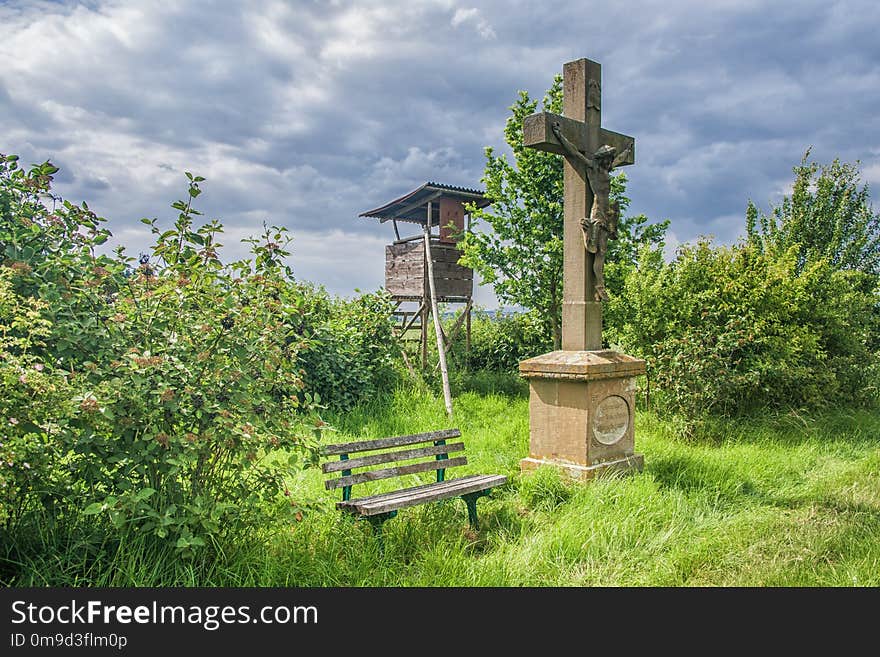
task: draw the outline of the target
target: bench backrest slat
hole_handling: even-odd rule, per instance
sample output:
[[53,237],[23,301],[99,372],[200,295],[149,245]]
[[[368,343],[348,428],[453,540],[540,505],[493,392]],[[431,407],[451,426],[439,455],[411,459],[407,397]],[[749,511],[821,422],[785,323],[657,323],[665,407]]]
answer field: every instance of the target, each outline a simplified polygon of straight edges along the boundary
[[455,443],[447,445],[434,445],[426,447],[385,452],[352,459],[322,463],[322,472],[329,473],[347,470],[352,470],[363,467],[430,456],[444,455],[450,452],[464,451],[464,443]]
[[460,437],[461,433],[457,428],[410,435],[391,437],[374,440],[329,445],[323,448],[324,455],[331,455],[350,454],[365,451],[397,447]]
[[[370,481],[374,481],[393,477],[447,468],[467,464],[467,458],[462,456],[449,459],[437,460],[412,464],[385,469],[375,470],[324,481],[328,490]],[[349,462],[342,461],[346,466]]]

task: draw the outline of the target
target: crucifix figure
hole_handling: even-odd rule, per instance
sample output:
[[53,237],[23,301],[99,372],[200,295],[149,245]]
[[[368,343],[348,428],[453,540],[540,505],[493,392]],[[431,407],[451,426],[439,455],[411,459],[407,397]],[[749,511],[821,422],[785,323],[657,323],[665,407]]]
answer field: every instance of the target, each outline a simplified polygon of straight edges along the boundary
[[604,282],[604,262],[607,249],[607,239],[617,239],[617,226],[619,219],[619,206],[616,201],[610,201],[610,171],[625,161],[629,153],[629,147],[618,155],[615,147],[608,145],[601,146],[591,158],[578,150],[563,134],[559,122],[554,122],[552,126],[553,133],[566,150],[566,154],[583,165],[584,174],[589,184],[593,197],[590,216],[582,219],[581,224],[584,235],[584,244],[587,251],[593,254],[593,262],[595,301],[609,301]]
[[616,237],[619,209],[610,199],[610,173],[613,168],[634,163],[634,138],[601,128],[601,66],[586,58],[564,64],[563,117],[545,111],[525,118],[523,129],[525,147],[565,155],[563,309],[562,348],[569,351],[602,349],[601,302],[608,299],[604,284],[604,262],[607,240]]

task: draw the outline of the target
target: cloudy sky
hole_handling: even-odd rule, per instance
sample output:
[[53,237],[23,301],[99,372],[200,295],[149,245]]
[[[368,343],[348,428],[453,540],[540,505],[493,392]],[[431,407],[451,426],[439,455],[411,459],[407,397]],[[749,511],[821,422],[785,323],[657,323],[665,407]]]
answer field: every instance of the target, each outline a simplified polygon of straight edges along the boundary
[[[0,0],[0,152],[20,154],[26,163],[50,160],[61,168],[56,187],[68,200],[83,200],[107,219],[116,239],[135,253],[149,242],[141,216],[172,220],[171,202],[185,194],[184,170],[207,177],[200,209],[226,223],[227,255],[241,255],[240,237],[255,233],[264,221],[288,226],[294,237],[292,263],[296,274],[343,296],[382,285],[385,244],[394,237],[390,226],[356,216],[428,181],[480,187],[485,146],[503,147],[502,128],[519,89],[541,97],[564,62],[586,56],[603,64],[603,122],[607,128],[636,136],[638,162],[629,169],[630,213],[671,220],[671,244],[709,233],[725,244],[737,240],[749,198],[765,209],[789,189],[793,167],[809,146],[818,162],[860,160],[863,180],[880,187],[880,4],[873,0],[775,2],[666,0],[630,2],[421,0],[369,2],[273,0],[82,1]],[[494,306],[490,290],[481,290],[477,300]]]

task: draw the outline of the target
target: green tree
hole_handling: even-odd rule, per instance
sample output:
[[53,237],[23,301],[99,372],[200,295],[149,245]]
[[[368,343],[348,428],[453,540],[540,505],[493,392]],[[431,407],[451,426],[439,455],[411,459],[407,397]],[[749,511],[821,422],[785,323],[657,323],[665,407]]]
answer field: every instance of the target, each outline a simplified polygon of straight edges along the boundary
[[835,269],[863,271],[874,277],[880,276],[880,214],[873,213],[867,185],[861,185],[858,165],[843,163],[836,159],[828,166],[809,161],[810,150],[807,150],[800,164],[794,168],[795,178],[791,196],[784,197],[782,203],[772,208],[770,214],[761,214],[751,201],[747,209],[747,228],[749,241],[763,250],[787,251],[792,246],[797,246],[797,266],[801,271],[810,263],[825,258]]
[[[504,137],[512,152],[515,164],[510,163],[505,154],[496,155],[492,146],[485,149],[486,165],[482,181],[492,205],[482,209],[470,208],[472,225],[476,230],[465,235],[461,243],[464,254],[460,262],[478,271],[484,282],[491,284],[499,301],[535,310],[541,316],[547,335],[552,335],[554,348],[560,348],[563,283],[563,157],[523,146],[522,121],[537,110],[538,102],[521,90],[506,122]],[[622,288],[625,268],[634,266],[641,244],[661,242],[668,223],[652,224],[643,216],[620,219],[618,243],[611,242],[606,259],[608,289],[613,294]],[[562,110],[562,77],[557,75],[541,103],[542,110],[559,114]],[[631,200],[625,196],[626,176],[620,174],[612,178],[611,196],[619,203],[622,216]],[[479,230],[482,221],[491,231]]]

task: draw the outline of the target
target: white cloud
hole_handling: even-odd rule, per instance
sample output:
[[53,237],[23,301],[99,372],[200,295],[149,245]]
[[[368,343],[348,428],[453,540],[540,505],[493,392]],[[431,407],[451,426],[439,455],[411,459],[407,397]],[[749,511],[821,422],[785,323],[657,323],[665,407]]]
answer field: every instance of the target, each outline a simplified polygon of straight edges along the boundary
[[456,28],[464,24],[472,24],[480,36],[484,39],[495,39],[497,35],[492,27],[487,20],[483,17],[478,9],[474,8],[457,8],[451,20],[451,25]]

